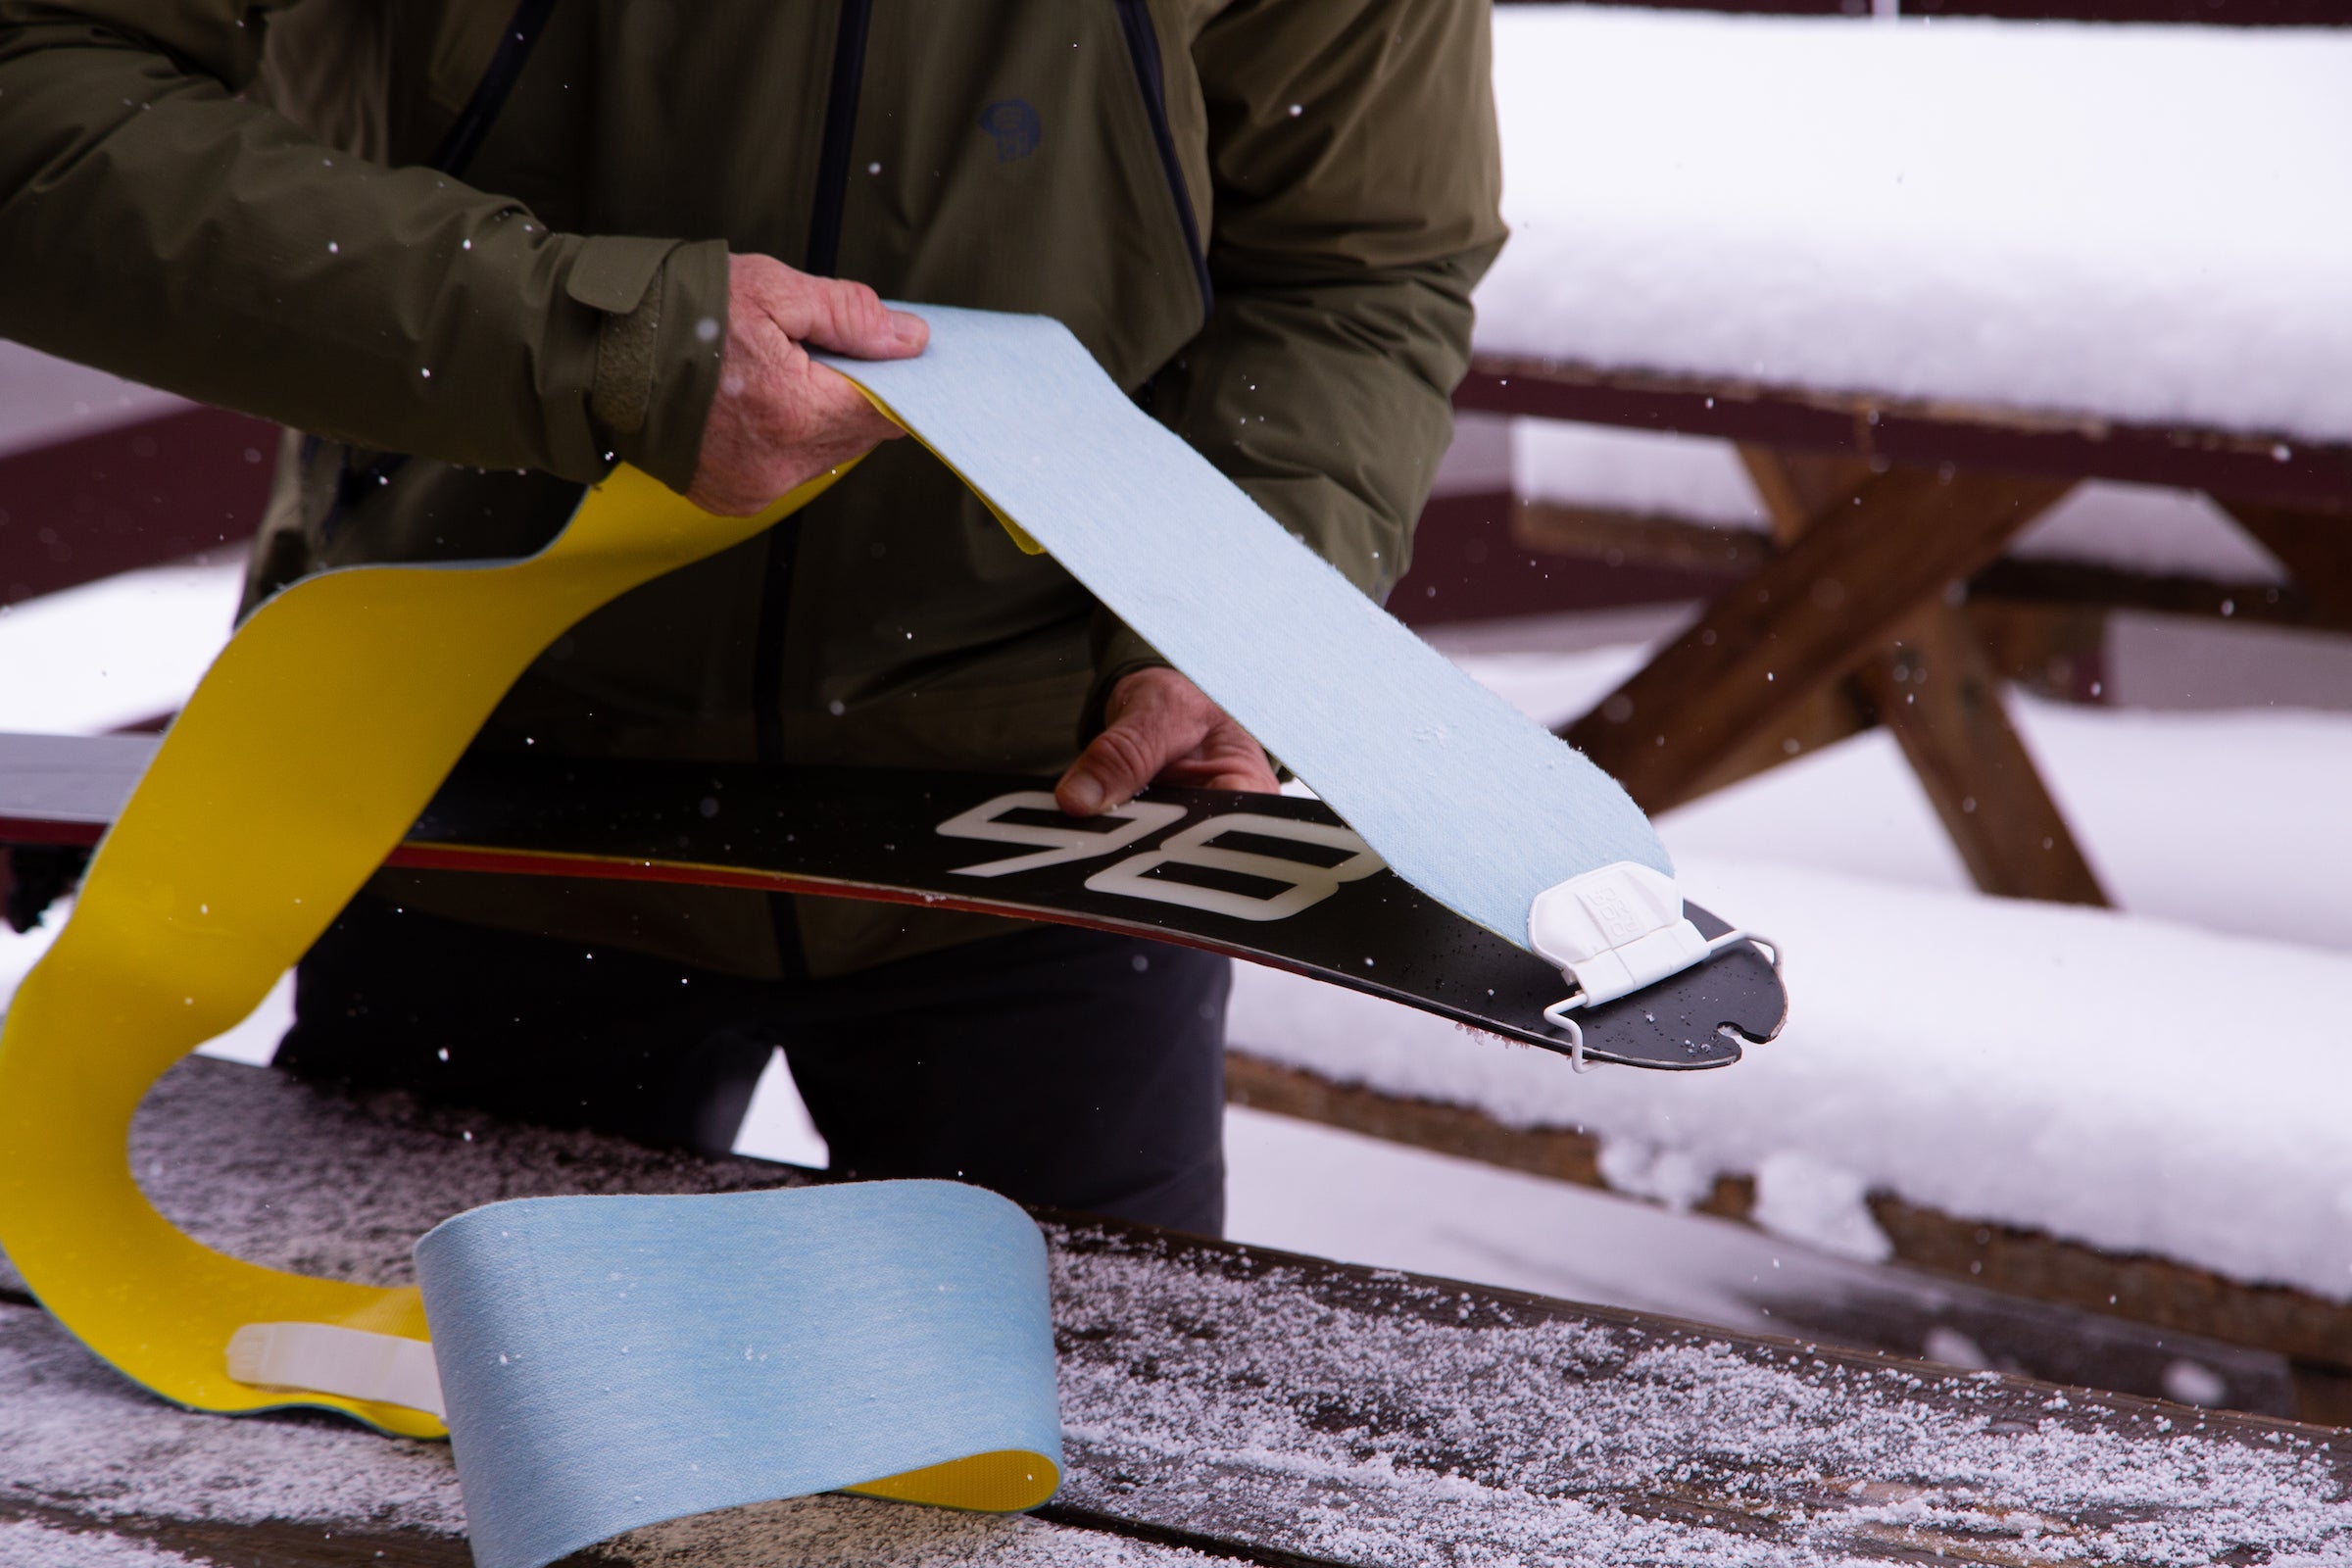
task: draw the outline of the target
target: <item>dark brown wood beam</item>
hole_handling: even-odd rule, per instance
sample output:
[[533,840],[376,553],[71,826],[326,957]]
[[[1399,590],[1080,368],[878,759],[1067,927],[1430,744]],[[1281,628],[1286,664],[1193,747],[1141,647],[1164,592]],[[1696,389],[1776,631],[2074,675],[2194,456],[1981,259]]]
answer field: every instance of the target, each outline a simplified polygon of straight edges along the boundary
[[1690,799],[1698,799],[1814,752],[1828,748],[1877,725],[1877,714],[1847,681],[1832,681],[1787,710],[1773,727],[1730,753],[1694,784]]
[[1720,528],[1660,514],[1628,513],[1611,509],[1520,499],[1511,503],[1508,513],[1511,543],[1531,555],[1576,557],[1620,565],[1646,565],[1734,577],[1750,576],[1774,551],[1771,540],[1760,532],[1738,528]]
[[[1944,592],[1920,603],[1901,623],[1892,648],[1858,662],[1847,680],[1858,702],[1892,732],[1978,888],[1991,894],[2104,906],[2108,901],[2001,702],[1999,676],[1975,633]],[[1749,444],[1739,453],[1766,506],[1778,542],[1789,546],[1857,505],[1873,477],[1872,466],[1859,460],[1780,452]]]
[[2218,504],[2254,539],[2278,560],[2315,607],[2327,613],[2352,623],[2352,507],[2333,512],[2222,499]]
[[1526,357],[1480,355],[1453,398],[1458,409],[1710,436],[1926,467],[1948,464],[1958,467],[2071,478],[2104,478],[2196,489],[2252,501],[2322,510],[2352,507],[2352,443],[2307,443],[2291,437],[2142,424],[1993,407],[1895,399],[1733,380],[1632,372]]
[[2068,488],[2066,482],[2008,475],[1894,468],[1871,476],[1847,506],[1839,507],[1749,578],[1719,598],[1693,625],[1592,711],[1567,728],[1564,736],[1624,783],[1638,803],[1652,813],[1691,797],[1700,783],[1742,748],[1772,734],[1809,695],[1877,652],[1915,609],[1979,568]]
[[2167,574],[2138,573],[2085,563],[2007,559],[1993,562],[1969,581],[1970,605],[1992,603],[2021,608],[2116,610],[2328,631],[2352,631],[2352,614],[2337,614],[2317,605],[2298,585],[2255,581],[2231,582]]
[[277,427],[219,410],[195,409],[0,458],[0,605],[11,604],[118,573],[242,545],[255,531],[267,502],[277,445]]
[[[1967,608],[1974,618],[1995,605],[2005,612],[2080,612],[2090,625],[2107,611],[2122,610],[2324,630],[2352,631],[2352,611],[2323,608],[2299,585],[2138,572],[2092,563],[2005,557],[1990,563],[1970,579]],[[1509,507],[1511,542],[1532,556],[1553,555],[1597,561],[1622,568],[1658,567],[1714,577],[1713,587],[1752,572],[1777,547],[1760,531],[1716,527],[1676,517],[1559,503],[1520,500]],[[2004,673],[2014,680],[2027,678],[2022,667],[2002,662]]]
[[1899,629],[1894,652],[1864,662],[1853,676],[1878,717],[1893,734],[1977,887],[1987,894],[2102,906],[2111,903],[2001,703],[2000,678],[1965,618],[1940,603],[1921,610]]

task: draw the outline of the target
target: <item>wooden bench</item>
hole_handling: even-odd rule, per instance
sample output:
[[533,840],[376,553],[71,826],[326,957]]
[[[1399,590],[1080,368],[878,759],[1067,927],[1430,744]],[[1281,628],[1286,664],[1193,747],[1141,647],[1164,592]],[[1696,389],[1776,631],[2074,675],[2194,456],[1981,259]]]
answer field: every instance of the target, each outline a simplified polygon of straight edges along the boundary
[[[1044,1217],[1053,1253],[1068,1476],[1055,1501],[1030,1518],[982,1518],[841,1497],[802,1499],[637,1533],[591,1556],[607,1563],[1180,1563],[1211,1558],[1272,1564],[1932,1560],[1960,1563],[2137,1560],[2262,1561],[2275,1554],[2352,1552],[2352,1435],[1779,1341],[1060,1215]],[[0,1286],[0,1561],[303,1567],[464,1564],[463,1512],[444,1446],[388,1441],[316,1415],[237,1420],[183,1413],[133,1390],[87,1356],[11,1280]],[[197,1059],[173,1071],[144,1108],[133,1138],[134,1166],[160,1204],[203,1239],[258,1259],[373,1281],[404,1278],[409,1240],[451,1210],[498,1198],[560,1192],[737,1190],[807,1180],[790,1167],[662,1154],[587,1135],[548,1133],[385,1096],[351,1098],[301,1087],[267,1071]]]
[[[1892,731],[1978,886],[1992,893],[2102,905],[2107,899],[1997,697],[2006,676],[2059,655],[2093,651],[2104,612],[2130,607],[2352,632],[2352,445],[2288,444],[2228,432],[2059,419],[2016,410],[1963,409],[1485,356],[1455,397],[1464,411],[1559,418],[1735,441],[1773,520],[1769,536],[1515,497],[1508,500],[1511,543],[1536,554],[1625,563],[1712,576],[1720,586],[1698,618],[1621,687],[1561,731],[1656,812],[1881,722]],[[2079,482],[2119,479],[2202,490],[2288,568],[2291,585],[2237,584],[2002,559],[2003,547]]]
[[[1454,401],[1464,411],[1711,437],[1737,443],[1772,523],[1766,538],[1515,498],[1503,540],[1542,573],[1572,580],[1571,557],[1713,581],[1699,619],[1564,732],[1653,813],[1876,721],[1892,730],[1974,877],[1986,891],[2095,905],[2106,897],[1997,700],[2003,673],[2068,648],[2106,607],[2133,603],[2352,630],[2352,408],[2334,394],[2351,367],[2331,287],[2337,231],[2301,223],[2297,190],[2346,192],[2352,170],[2325,137],[2328,73],[2352,58],[2344,34],[2288,39],[2251,29],[1878,25],[1811,16],[1701,18],[1641,8],[1497,7],[1495,83],[1512,240],[1479,286],[1478,355]],[[2180,487],[2209,495],[2288,569],[2283,592],[2003,563],[2007,543],[2086,478]],[[2052,0],[1936,9],[2063,16]],[[1729,10],[1836,11],[1839,6],[1729,0]],[[1426,618],[1448,595],[1421,604],[1408,580],[1398,607]],[[2284,185],[2250,172],[2268,145]],[[2141,4],[2097,14],[2150,16],[2168,8]]]
[[[2185,1356],[2218,1371],[2226,1384],[2220,1402],[2352,1427],[2352,1306],[2289,1287],[2251,1285],[2163,1256],[2113,1253],[2028,1228],[1981,1221],[1878,1192],[1868,1198],[1871,1215],[1892,1246],[1892,1267],[1852,1266],[1835,1300],[1808,1300],[1763,1292],[1774,1319],[1853,1346],[1916,1352],[1938,1326],[1958,1330],[1985,1350],[2040,1374],[2124,1390],[2159,1391],[2172,1358]],[[1237,1051],[1227,1056],[1228,1102],[1642,1200],[1613,1187],[1604,1174],[1600,1138],[1579,1128],[1511,1126],[1473,1106],[1391,1094]],[[1701,1214],[1753,1224],[1757,1186],[1751,1173],[1721,1176],[1693,1207]]]

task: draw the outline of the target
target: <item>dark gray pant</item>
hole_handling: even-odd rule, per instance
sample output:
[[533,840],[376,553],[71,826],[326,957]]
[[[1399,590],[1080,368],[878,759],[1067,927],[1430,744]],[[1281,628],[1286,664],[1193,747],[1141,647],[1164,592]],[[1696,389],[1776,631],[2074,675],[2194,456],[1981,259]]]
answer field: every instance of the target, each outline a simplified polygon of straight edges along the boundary
[[450,922],[361,896],[298,967],[295,1023],[279,1047],[275,1064],[299,1076],[400,1088],[514,1117],[719,1152],[732,1144],[769,1052],[781,1046],[838,1173],[870,1178],[923,1176],[967,1180],[1016,1199],[1216,1234],[1223,1221],[1222,1073],[1229,960],[1137,939],[1048,925],[827,980],[750,981],[630,953]]

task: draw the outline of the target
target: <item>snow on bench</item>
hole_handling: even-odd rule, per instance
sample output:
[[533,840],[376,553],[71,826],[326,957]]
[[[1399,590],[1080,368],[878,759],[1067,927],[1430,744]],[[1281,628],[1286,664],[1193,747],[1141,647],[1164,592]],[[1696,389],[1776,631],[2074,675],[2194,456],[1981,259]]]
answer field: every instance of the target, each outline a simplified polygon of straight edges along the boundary
[[1511,240],[1477,294],[1479,350],[1625,369],[2340,442],[2352,439],[2352,37],[2336,32],[1937,22],[1895,24],[1527,5],[1495,11],[1494,67]]
[[[2024,703],[2030,735],[2083,784],[2078,804],[2088,844],[2135,915],[1972,896],[1886,737],[1856,742],[1667,815],[1660,827],[1692,895],[1788,943],[1792,1009],[1788,1033],[1731,1069],[1689,1077],[1613,1071],[1567,1075],[1551,1060],[1368,999],[1341,998],[1269,970],[1239,971],[1230,1038],[1250,1057],[1383,1096],[1387,1106],[1323,1118],[1476,1154],[1477,1133],[1400,1134],[1396,1106],[1416,1102],[1473,1110],[1502,1129],[1573,1132],[1598,1147],[1566,1171],[1552,1154],[1517,1163],[1675,1204],[1716,1206],[1721,1182],[1753,1186],[1734,1210],[1780,1233],[1851,1257],[1900,1256],[1939,1269],[1986,1265],[1983,1283],[2272,1348],[2320,1366],[2352,1371],[2352,1150],[2340,1132],[2352,1095],[2352,925],[2340,891],[2352,869],[2352,835],[2328,792],[2352,764],[2352,722],[2312,713],[2135,714]],[[1575,710],[1643,655],[1626,648],[1466,660],[1473,673],[1541,719]],[[2073,1284],[2050,1275],[2045,1248],[2002,1278],[2001,1227],[2073,1246]],[[2243,832],[2202,831],[2200,805],[2235,801]],[[1931,1257],[1919,1250],[1931,1217],[1967,1247]]]
[[[2352,1458],[2343,1434],[1812,1347],[1126,1227],[1049,1220],[1067,1471],[1061,1494],[1038,1517],[981,1517],[842,1497],[803,1499],[632,1533],[600,1556],[641,1568],[726,1568],[738,1564],[1169,1564],[1231,1560],[1312,1564],[1827,1563],[1887,1558],[1964,1562],[2326,1560],[2352,1548]],[[0,1558],[47,1568],[251,1561],[295,1568],[379,1562],[461,1568],[463,1509],[445,1446],[383,1440],[318,1417],[230,1420],[179,1411],[128,1388],[0,1280]],[[564,1191],[738,1189],[799,1180],[788,1167],[666,1156],[593,1137],[534,1131],[381,1096],[348,1100],[250,1068],[200,1060],[177,1067],[140,1113],[132,1154],[149,1193],[201,1239],[252,1258],[384,1282],[404,1277],[409,1240],[447,1211],[496,1198]]]
[[1546,1053],[1506,1048],[1421,1013],[1251,966],[1239,973],[1232,1028],[1236,1049],[1333,1080],[1483,1110],[1511,1127],[1580,1127],[1603,1138],[1603,1170],[1620,1189],[1689,1206],[1707,1196],[1719,1175],[1753,1175],[1759,1223],[1844,1255],[1883,1259],[1892,1251],[1864,1200],[1878,1191],[1974,1219],[2041,1230],[2116,1253],[2158,1253],[2254,1284],[2279,1284],[2352,1303],[2352,1148],[2343,1135],[2352,1062],[2340,1002],[2352,993],[2352,956],[2230,937],[2104,911],[1891,887],[1832,873],[1684,858],[1685,888],[1788,945],[1792,1015],[1787,1034],[1728,1070],[1684,1076],[1613,1070],[1568,1076]]

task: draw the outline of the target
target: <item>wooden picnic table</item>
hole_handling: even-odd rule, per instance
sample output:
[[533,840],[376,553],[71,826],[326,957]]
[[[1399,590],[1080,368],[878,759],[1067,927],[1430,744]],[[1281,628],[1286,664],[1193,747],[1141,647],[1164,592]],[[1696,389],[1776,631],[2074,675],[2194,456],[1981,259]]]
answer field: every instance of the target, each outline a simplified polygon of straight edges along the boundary
[[[800,1499],[635,1533],[581,1560],[633,1564],[830,1563],[1146,1564],[1231,1560],[1269,1564],[2034,1562],[2259,1561],[2352,1553],[2352,1435],[1862,1354],[1066,1216],[1048,1216],[1068,1473],[1054,1502],[1028,1518],[985,1518],[838,1496]],[[315,1414],[234,1420],[173,1410],[95,1363],[10,1280],[0,1280],[0,1561],[77,1564],[459,1565],[467,1560],[455,1475],[444,1446],[385,1440]],[[738,1190],[808,1180],[790,1166],[658,1153],[597,1137],[523,1128],[389,1095],[345,1096],[303,1087],[264,1070],[197,1059],[173,1070],[140,1114],[131,1156],[156,1201],[202,1239],[259,1260],[378,1282],[406,1279],[409,1240],[450,1211],[496,1198],[565,1192]]]
[[[2040,646],[2068,636],[2067,612],[2126,606],[2232,614],[2242,599],[2247,617],[2352,631],[2352,446],[1846,394],[1482,355],[1454,398],[1462,411],[1572,420],[1734,441],[1772,519],[1770,537],[1518,498],[1513,504],[1513,540],[1536,550],[1712,571],[1727,582],[1693,621],[1618,689],[1561,731],[1655,812],[1880,722],[1892,731],[1979,887],[1992,893],[2103,905],[2105,895],[1998,698],[2005,671],[2019,662],[1988,648],[1985,619],[1968,605],[2042,612]],[[2289,570],[2291,586],[2267,592],[2000,560],[2004,547],[2079,483],[2097,478],[2203,490]]]
[[[2338,259],[2352,234],[2329,219],[2352,187],[2335,80],[2352,61],[2352,37],[2241,28],[1876,24],[1793,16],[1710,17],[1619,7],[1510,5],[1495,10],[1495,90],[1512,239],[1478,287],[1477,358],[1455,400],[1460,409],[1718,438],[1736,443],[1771,522],[1768,536],[1519,499],[1510,534],[1565,578],[1568,555],[1728,575],[1696,622],[1565,732],[1653,812],[1878,721],[1892,730],[1977,881],[1988,891],[2096,904],[2105,896],[1998,702],[2002,677],[2036,635],[2058,652],[2085,614],[2139,589],[2191,609],[2199,590],[2000,561],[2006,544],[2086,478],[2182,487],[2208,494],[2289,571],[2291,585],[2239,606],[2227,591],[2203,596],[2219,612],[2352,627],[2352,404],[2339,395],[2352,355]],[[2056,0],[1990,5],[2006,15],[2063,15]]]

